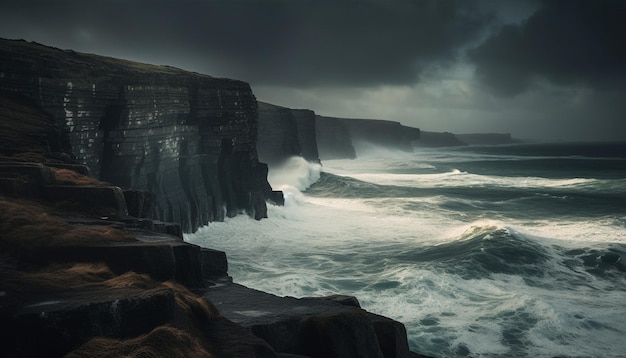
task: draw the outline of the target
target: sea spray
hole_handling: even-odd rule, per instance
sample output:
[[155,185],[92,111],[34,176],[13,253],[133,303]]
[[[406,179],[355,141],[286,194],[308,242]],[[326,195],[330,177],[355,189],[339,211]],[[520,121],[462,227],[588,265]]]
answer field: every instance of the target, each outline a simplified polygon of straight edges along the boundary
[[[626,207],[626,171],[578,171],[571,175],[552,165],[544,165],[545,157],[536,156],[537,165],[523,169],[530,161],[517,161],[514,148],[508,148],[505,156],[472,152],[473,148],[447,150],[428,150],[409,155],[405,152],[386,159],[379,155],[352,160],[327,161],[321,169],[299,160],[289,163],[298,175],[287,175],[272,168],[273,186],[285,181],[283,188],[289,197],[286,207],[269,206],[269,219],[257,221],[241,216],[208,225],[186,240],[228,252],[231,276],[239,283],[280,295],[307,296],[338,293],[356,295],[366,309],[399,320],[406,325],[412,350],[438,357],[474,356],[479,357],[621,357],[625,351],[626,322],[615,318],[626,316],[626,242]],[[507,162],[511,176],[504,172],[489,174],[499,159]],[[626,161],[611,159],[615,168],[626,168]],[[481,171],[480,161],[490,167]],[[580,167],[595,168],[590,162]],[[520,166],[511,171],[511,162]]]
[[281,190],[287,187],[291,187],[301,191],[305,190],[308,188],[319,179],[321,170],[321,165],[317,163],[312,163],[305,160],[301,157],[292,157],[279,166],[272,166],[268,175],[268,180],[274,189]]

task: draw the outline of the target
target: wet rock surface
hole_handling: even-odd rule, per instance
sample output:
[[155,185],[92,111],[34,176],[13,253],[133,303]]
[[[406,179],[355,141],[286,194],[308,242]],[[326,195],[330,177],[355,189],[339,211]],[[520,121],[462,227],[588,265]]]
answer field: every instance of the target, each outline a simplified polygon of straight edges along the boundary
[[384,120],[358,119],[347,119],[343,118],[339,120],[347,127],[358,155],[359,152],[366,152],[371,146],[382,147],[390,149],[411,152],[413,148],[412,142],[420,138],[420,129],[401,125],[399,122]]
[[215,304],[224,317],[251,330],[255,335],[265,340],[278,352],[294,355],[314,357],[410,357],[404,326],[400,323],[381,316],[374,315],[354,306],[356,299],[336,296],[325,299],[315,298],[307,298],[279,297],[232,283],[226,283],[205,289],[203,296]]
[[155,327],[169,322],[174,319],[175,301],[174,293],[167,289],[148,290],[130,289],[116,289],[118,290],[69,292],[48,295],[27,301],[24,306],[10,316],[3,326],[7,330],[3,336],[13,343],[3,347],[8,350],[8,356],[23,357],[60,357],[93,337],[102,336],[120,338],[130,338],[149,331]]
[[438,132],[422,131],[420,138],[415,143],[416,146],[425,147],[441,147],[460,146],[464,146],[468,144],[459,139],[455,134],[447,132]]
[[[184,348],[205,357],[410,357],[402,324],[364,311],[353,297],[338,296],[319,299],[280,298],[232,283],[225,253],[184,243],[182,231],[193,231],[199,224],[244,212],[258,219],[266,215],[265,199],[281,203],[281,192],[272,192],[266,180],[267,167],[256,158],[256,102],[247,84],[239,81],[217,79],[163,66],[154,66],[55,49],[21,41],[0,40],[0,219],[0,334],[3,338],[3,357],[89,357],[94,351],[111,356],[130,356],[138,352],[162,354]],[[291,112],[296,122],[304,120],[310,130],[312,111]],[[315,156],[308,140],[301,136],[302,154]]]
[[343,159],[352,159],[356,158],[356,153],[348,127],[339,119],[335,118],[318,116],[316,118],[316,132],[319,154],[321,160]]
[[317,116],[317,130],[318,144],[321,159],[351,159],[374,148],[381,147],[393,150],[413,151],[413,141],[420,139],[420,129],[404,126],[397,122],[382,120],[339,118]]
[[[363,311],[354,297],[336,295],[320,298],[282,298],[234,284],[228,274],[228,264],[225,252],[203,248],[183,242],[180,229],[172,236],[163,227],[180,227],[143,218],[130,217],[118,208],[131,205],[124,200],[137,201],[136,195],[125,195],[115,186],[66,185],[64,195],[49,196],[46,191],[58,187],[56,174],[44,164],[30,163],[8,163],[0,167],[3,176],[32,183],[32,198],[51,204],[61,200],[71,200],[81,207],[88,198],[111,207],[112,217],[77,216],[57,208],[54,213],[71,227],[82,228],[94,227],[101,231],[118,230],[130,238],[122,241],[91,241],[88,236],[65,244],[36,246],[0,260],[0,277],[18,286],[17,290],[2,291],[0,302],[0,334],[11,339],[11,344],[5,347],[8,356],[58,357],[73,351],[80,352],[94,338],[126,339],[150,334],[160,327],[172,325],[191,332],[210,343],[208,347],[219,356],[254,357],[409,357],[405,328],[401,323]],[[103,264],[110,276],[141,275],[140,287],[135,283],[113,288],[90,286],[38,292],[37,287],[25,289],[15,278],[35,269],[35,275],[69,263],[76,265]],[[215,307],[215,314],[209,318],[195,306],[185,309],[195,298],[181,298],[180,293],[157,283],[165,281],[181,283],[192,288]],[[101,196],[92,194],[112,191],[116,200],[103,200]],[[8,197],[19,197],[18,193],[5,193]]]
[[152,217],[158,220],[179,222],[185,232],[189,232],[210,221],[219,220],[243,211],[258,219],[266,216],[265,200],[271,189],[266,179],[267,167],[258,161],[256,149],[257,125],[257,102],[248,84],[240,81],[212,77],[164,66],[157,66],[61,50],[23,41],[0,40],[0,94],[5,98],[11,98],[10,115],[37,118],[37,124],[46,123],[47,128],[27,145],[47,146],[53,151],[73,152],[78,163],[89,167],[93,176],[121,187],[147,191],[153,194]]
[[320,162],[316,133],[316,116],[313,111],[304,109],[293,109],[274,105],[262,102],[258,102],[259,113],[258,136],[257,148],[259,153],[260,160],[271,165],[284,163],[289,157],[299,156],[310,162]]
[[267,103],[259,102],[258,107],[259,118],[257,147],[260,160],[269,164],[279,164],[291,157],[301,155],[302,149],[298,133],[298,125],[292,111],[288,108],[272,105]]

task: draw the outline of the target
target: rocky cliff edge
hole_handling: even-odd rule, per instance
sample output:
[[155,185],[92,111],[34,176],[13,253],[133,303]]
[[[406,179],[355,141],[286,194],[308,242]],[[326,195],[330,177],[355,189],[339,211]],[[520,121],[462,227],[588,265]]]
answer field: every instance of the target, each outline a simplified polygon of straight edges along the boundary
[[73,153],[78,163],[87,166],[93,176],[122,187],[143,190],[152,193],[153,209],[151,216],[157,220],[180,222],[184,231],[190,232],[207,223],[245,212],[258,219],[266,216],[266,200],[275,197],[266,179],[267,166],[259,162],[256,149],[257,129],[257,102],[248,84],[240,81],[212,77],[165,66],[157,66],[57,49],[24,41],[0,40],[0,93],[52,117],[56,126],[67,138],[64,149]]
[[[235,208],[254,209],[254,197],[267,191],[264,179],[254,183],[266,170],[255,160],[252,101],[251,93],[240,82],[223,80],[234,87],[225,92],[209,77],[186,74],[173,69],[124,63],[121,67],[117,60],[81,55],[22,42],[1,41],[0,100],[0,315],[0,334],[3,338],[2,356],[11,357],[284,357],[417,357],[408,350],[404,325],[360,309],[354,298],[340,296],[309,299],[281,298],[233,284],[227,273],[226,254],[183,242],[181,225],[155,220],[190,215],[186,226],[202,221],[199,203],[185,205],[182,200],[205,190],[207,203],[225,203],[225,215]],[[230,95],[234,112],[212,107],[226,94]],[[155,193],[111,184],[105,179],[149,189],[161,184]],[[129,153],[132,149],[144,154],[135,161]],[[197,104],[217,97],[210,107]],[[206,90],[216,97],[198,95]],[[65,67],[75,63],[74,73]],[[170,98],[173,109],[163,104]],[[204,186],[207,174],[211,188]],[[186,91],[186,98],[175,96]]]

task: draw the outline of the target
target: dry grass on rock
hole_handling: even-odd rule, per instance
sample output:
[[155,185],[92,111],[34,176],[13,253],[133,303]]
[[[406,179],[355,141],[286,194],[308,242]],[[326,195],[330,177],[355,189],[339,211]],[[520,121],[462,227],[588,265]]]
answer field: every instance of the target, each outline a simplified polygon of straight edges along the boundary
[[172,281],[160,282],[156,282],[146,275],[132,272],[128,272],[119,276],[110,279],[102,283],[110,288],[134,288],[147,290],[165,286],[173,291],[176,298],[176,302],[179,307],[188,318],[199,319],[205,320],[220,317],[219,310],[202,297],[196,295],[184,286],[178,283]]
[[110,183],[100,181],[92,177],[80,174],[72,170],[68,169],[50,168],[53,170],[57,183],[61,184],[78,185],[99,185],[110,186]]
[[91,286],[98,285],[104,281],[111,279],[115,276],[105,264],[101,263],[78,263],[74,264],[54,264],[44,269],[29,273],[22,274],[22,280],[33,286],[47,291],[51,290],[60,291],[70,289],[77,289]]
[[[221,317],[216,308],[202,297],[197,296],[180,284],[173,282],[156,282],[147,275],[128,272],[116,277],[105,264],[78,263],[74,264],[52,265],[34,272],[20,273],[12,280],[7,280],[8,288],[23,294],[62,292],[73,290],[92,292],[105,292],[111,290],[137,290],[147,294],[152,291],[167,288],[174,292],[177,305],[190,322],[201,322]],[[207,345],[203,343],[202,334],[192,328],[184,330],[166,325],[155,328],[150,333],[131,339],[121,340],[99,337],[94,338],[66,356],[70,358],[91,357],[101,358],[124,357],[182,357],[201,358],[214,357],[207,350]]]
[[22,201],[10,201],[0,198],[0,253],[22,254],[29,251],[61,246],[80,246],[97,245],[106,243],[135,241],[135,239],[122,230],[106,226],[85,226],[71,225],[59,217],[50,214],[51,210],[37,203]]
[[206,320],[220,317],[220,313],[215,306],[202,297],[195,295],[184,286],[175,282],[167,281],[162,284],[174,290],[177,304],[186,315],[187,317],[202,320]]
[[196,295],[184,286],[173,281],[159,282],[154,280],[148,275],[129,272],[116,276],[105,263],[65,263],[63,264],[53,264],[27,272],[15,271],[12,279],[5,280],[5,289],[22,291],[43,292],[57,292],[71,290],[120,290],[127,289],[145,291],[167,288],[175,294],[177,304],[188,317],[207,319],[220,317],[218,310],[202,297]]
[[206,358],[213,357],[202,345],[197,338],[185,331],[166,325],[164,326],[159,326],[149,333],[132,339],[125,340],[121,340],[106,338],[96,338],[92,339],[74,351],[65,356],[67,358],[116,358],[120,357],[129,358],[155,358],[159,357],[168,358]]

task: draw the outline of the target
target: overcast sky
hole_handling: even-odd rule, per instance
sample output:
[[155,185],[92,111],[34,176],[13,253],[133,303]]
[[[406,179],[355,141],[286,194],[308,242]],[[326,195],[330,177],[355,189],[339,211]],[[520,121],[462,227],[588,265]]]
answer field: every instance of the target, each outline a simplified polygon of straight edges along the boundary
[[61,48],[172,66],[220,77],[236,78],[248,82],[259,100],[293,108],[309,108],[322,115],[343,117],[387,119],[428,130],[460,133],[483,132],[509,132],[519,138],[578,140],[626,140],[626,0],[227,0],[17,0],[0,2],[0,37],[15,39],[20,38]]

